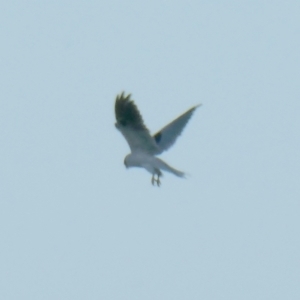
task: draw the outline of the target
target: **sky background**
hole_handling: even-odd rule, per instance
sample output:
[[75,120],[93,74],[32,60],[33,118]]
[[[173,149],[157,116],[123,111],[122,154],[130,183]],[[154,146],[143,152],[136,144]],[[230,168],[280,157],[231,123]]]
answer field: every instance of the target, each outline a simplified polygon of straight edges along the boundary
[[[300,1],[290,1],[126,1],[3,1],[0,13],[0,296],[4,300],[93,299],[214,299],[231,300],[300,299],[300,182],[299,178],[300,164]],[[160,189],[151,185],[151,175],[142,169],[126,170],[123,161],[130,148],[114,126],[114,99],[122,91],[131,93],[150,131],[154,133],[193,105],[203,104],[195,113],[174,147],[160,157],[171,165],[190,174],[186,180],[165,173]]]

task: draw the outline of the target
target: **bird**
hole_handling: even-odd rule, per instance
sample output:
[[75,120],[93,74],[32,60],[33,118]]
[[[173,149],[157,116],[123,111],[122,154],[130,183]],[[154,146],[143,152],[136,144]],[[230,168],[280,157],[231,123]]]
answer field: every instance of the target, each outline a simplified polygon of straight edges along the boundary
[[179,177],[185,177],[185,173],[172,167],[156,156],[169,149],[175,142],[178,137],[181,133],[194,112],[201,104],[194,106],[164,127],[152,136],[145,125],[142,117],[135,103],[131,98],[131,94],[125,96],[125,92],[123,92],[116,96],[115,105],[115,113],[116,121],[115,126],[122,134],[126,140],[132,152],[125,156],[124,163],[126,168],[137,167],[146,169],[152,176],[151,181],[152,185],[160,186],[161,184],[160,178],[163,174],[161,170],[169,172]]

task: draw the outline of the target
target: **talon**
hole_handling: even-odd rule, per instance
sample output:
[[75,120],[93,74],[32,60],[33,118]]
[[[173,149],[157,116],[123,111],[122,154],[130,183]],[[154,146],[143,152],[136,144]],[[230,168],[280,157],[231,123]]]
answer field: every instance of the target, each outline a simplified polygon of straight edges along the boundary
[[[153,185],[155,185],[155,182],[158,187],[161,185],[160,179],[159,179],[161,175],[162,174],[156,174],[158,173],[154,174],[153,175],[151,179],[152,186]],[[156,176],[158,178],[155,178],[155,174]]]

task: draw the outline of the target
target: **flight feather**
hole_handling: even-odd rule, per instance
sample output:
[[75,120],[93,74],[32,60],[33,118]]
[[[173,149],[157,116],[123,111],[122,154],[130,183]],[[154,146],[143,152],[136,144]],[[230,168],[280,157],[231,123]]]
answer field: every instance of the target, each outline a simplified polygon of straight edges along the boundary
[[144,151],[148,153],[152,153],[157,152],[158,148],[154,140],[151,136],[148,129],[145,125],[142,117],[138,109],[135,104],[130,98],[130,94],[126,96],[122,93],[122,94],[117,96],[115,103],[115,113],[117,122],[115,123],[117,129],[119,129],[127,141],[129,145],[132,152],[140,151]]
[[183,114],[167,125],[158,132],[157,133],[153,135],[153,137],[157,144],[159,149],[157,153],[155,154],[157,155],[169,149],[175,142],[178,137],[179,137],[187,123],[191,117],[196,108],[201,105],[198,105],[193,107]]

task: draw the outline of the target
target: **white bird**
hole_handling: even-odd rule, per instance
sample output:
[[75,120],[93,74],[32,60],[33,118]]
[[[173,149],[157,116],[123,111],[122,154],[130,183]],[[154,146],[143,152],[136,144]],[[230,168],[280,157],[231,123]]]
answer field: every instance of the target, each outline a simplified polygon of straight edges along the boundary
[[125,97],[124,92],[117,96],[115,103],[116,128],[121,131],[121,132],[127,141],[132,152],[125,157],[124,162],[126,168],[135,167],[142,167],[152,174],[152,185],[156,184],[160,187],[160,178],[162,174],[161,170],[167,171],[179,177],[183,177],[185,176],[184,172],[177,170],[173,168],[163,161],[155,156],[170,148],[175,142],[195,110],[199,105],[193,107],[167,125],[158,132],[152,136],[144,123],[141,115],[134,102],[130,98],[130,94]]

